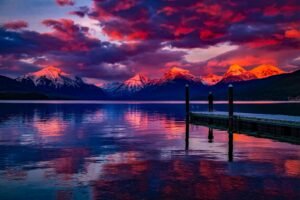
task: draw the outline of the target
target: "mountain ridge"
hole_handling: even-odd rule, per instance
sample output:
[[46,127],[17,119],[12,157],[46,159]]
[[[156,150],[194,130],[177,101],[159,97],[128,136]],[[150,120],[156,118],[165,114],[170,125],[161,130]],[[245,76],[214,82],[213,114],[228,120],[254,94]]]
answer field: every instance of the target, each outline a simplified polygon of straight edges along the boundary
[[265,78],[276,75],[281,74],[287,73],[286,72],[277,67],[274,66],[269,64],[263,64],[261,65],[260,65],[256,67],[249,71],[254,74],[258,79]]
[[16,85],[21,85],[26,91],[31,92],[45,94],[50,98],[63,99],[105,99],[105,94],[103,90],[97,86],[85,83],[82,79],[76,76],[71,75],[64,72],[61,69],[50,66],[42,69],[38,71],[21,76],[15,79]]
[[46,86],[59,88],[60,87],[67,86],[65,85],[72,87],[80,87],[80,85],[84,83],[82,79],[76,76],[71,75],[64,72],[61,69],[51,66],[42,69],[36,72],[26,74],[26,75],[17,78],[16,80],[20,82],[28,81],[32,81],[35,86]]
[[[0,92],[4,95],[10,93],[9,97],[19,94],[24,96],[24,93],[29,96],[43,97],[40,95],[45,95],[50,99],[71,99],[128,100],[180,100],[184,99],[184,94],[178,90],[184,90],[185,85],[189,84],[191,91],[191,99],[205,99],[208,92],[213,91],[221,96],[226,97],[227,91],[227,86],[229,82],[225,82],[224,78],[230,77],[243,76],[248,71],[240,66],[236,65],[230,67],[224,75],[227,76],[221,76],[210,74],[206,76],[198,77],[193,75],[187,70],[179,68],[171,68],[166,72],[162,78],[152,80],[142,74],[138,74],[125,81],[112,84],[103,88],[100,88],[94,85],[84,83],[81,78],[68,74],[58,69],[50,67],[37,72],[27,74],[16,79],[11,79],[0,75]],[[256,79],[242,80],[233,79],[232,82],[238,88],[246,88],[244,93],[241,89],[238,93],[244,94],[256,88],[257,91],[267,87],[269,91],[274,91],[269,84],[274,77],[287,77],[287,79],[299,80],[293,76],[299,75],[299,73],[287,73],[270,65],[262,65],[253,73],[260,73]],[[273,96],[280,99],[287,99],[287,96],[293,97],[298,95],[293,91],[284,91],[281,96],[277,90],[274,94],[259,94],[262,96]],[[283,89],[284,87],[289,88],[293,87],[297,89],[296,82],[290,82],[283,80],[279,82],[286,82],[287,86],[277,86]],[[254,90],[252,94],[245,97],[246,99],[253,97],[258,99],[262,98],[254,96],[258,93]],[[77,84],[70,84],[70,80]],[[214,77],[213,83],[210,83]],[[204,79],[208,76],[208,80]],[[265,86],[260,83],[265,83]],[[50,75],[48,72],[50,69]],[[272,83],[275,85],[278,83]],[[223,94],[221,91],[225,91]]]

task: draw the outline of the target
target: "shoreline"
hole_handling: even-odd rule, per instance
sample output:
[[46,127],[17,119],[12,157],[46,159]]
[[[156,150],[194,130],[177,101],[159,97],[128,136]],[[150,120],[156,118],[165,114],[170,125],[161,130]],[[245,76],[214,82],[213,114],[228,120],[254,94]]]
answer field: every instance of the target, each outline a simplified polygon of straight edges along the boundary
[[[0,100],[0,104],[37,104],[35,103],[42,104],[185,104],[185,100],[173,100],[169,101],[163,100],[143,100],[145,101],[137,100]],[[236,104],[300,104],[300,101],[287,101],[265,100],[259,100],[255,101],[255,100],[251,101],[247,100],[243,101],[239,100],[234,102]],[[199,100],[201,101],[193,101],[193,100],[189,102],[192,104],[207,104],[207,101]],[[219,101],[214,101],[215,104],[226,104],[229,102],[225,100],[221,100]]]

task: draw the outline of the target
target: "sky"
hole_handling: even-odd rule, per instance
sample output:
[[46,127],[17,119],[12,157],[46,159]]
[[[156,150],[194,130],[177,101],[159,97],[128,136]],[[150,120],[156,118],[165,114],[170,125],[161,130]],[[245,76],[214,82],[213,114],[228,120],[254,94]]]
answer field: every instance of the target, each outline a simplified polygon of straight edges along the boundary
[[0,0],[0,74],[14,78],[30,72],[36,71],[44,67],[53,66],[60,68],[65,72],[79,76],[91,82],[98,83],[126,80],[138,72],[153,78],[160,77],[165,71],[174,66],[190,70],[194,75],[205,75],[211,73],[222,75],[231,64],[238,64],[248,69],[252,68],[261,64],[273,64],[286,71],[293,71],[299,69],[300,63],[300,0],[294,0],[178,0],[13,0]]

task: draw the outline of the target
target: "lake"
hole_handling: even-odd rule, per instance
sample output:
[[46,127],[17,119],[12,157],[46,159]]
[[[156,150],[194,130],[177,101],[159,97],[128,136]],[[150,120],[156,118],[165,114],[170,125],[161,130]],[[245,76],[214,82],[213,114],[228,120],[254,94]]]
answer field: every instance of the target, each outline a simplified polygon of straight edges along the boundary
[[[189,149],[185,150],[185,105],[180,102],[108,102],[86,101],[50,101],[46,102],[32,101],[23,102],[17,101],[1,101],[0,106],[0,200],[9,200],[27,199],[34,200],[62,199],[66,200],[73,199],[193,199],[300,199],[300,146],[265,138],[257,138],[249,135],[233,133],[233,152],[229,156],[228,132],[219,130],[213,130],[203,126],[190,125]],[[300,116],[300,103],[276,102],[241,102],[235,106],[235,111],[257,113],[280,114]],[[193,102],[191,110],[207,110],[206,102]],[[215,109],[222,111],[227,109],[226,104],[220,102],[215,105]]]

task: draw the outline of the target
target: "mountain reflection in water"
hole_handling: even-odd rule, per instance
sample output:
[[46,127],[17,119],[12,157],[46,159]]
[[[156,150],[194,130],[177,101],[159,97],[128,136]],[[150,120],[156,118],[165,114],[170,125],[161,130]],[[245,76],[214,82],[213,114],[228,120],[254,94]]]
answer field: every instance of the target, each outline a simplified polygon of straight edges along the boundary
[[[230,147],[228,133],[224,131],[210,129],[207,127],[190,125],[189,149],[185,151],[185,138],[184,105],[152,104],[41,104],[0,104],[0,199],[144,199],[300,199],[300,146],[276,141],[270,139],[258,138],[242,134],[234,134],[232,140],[232,153]],[[250,110],[258,110],[262,107],[273,111],[282,106],[274,105],[249,105]],[[247,105],[243,105],[240,109],[246,109]],[[200,104],[198,109],[205,109]],[[228,162],[231,155],[233,162]]]

